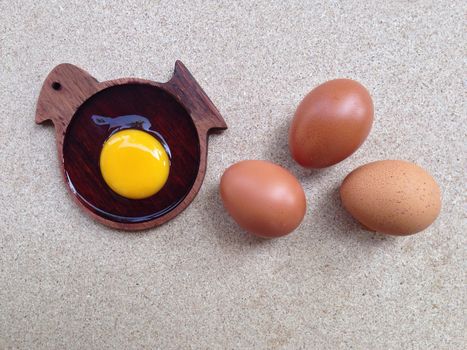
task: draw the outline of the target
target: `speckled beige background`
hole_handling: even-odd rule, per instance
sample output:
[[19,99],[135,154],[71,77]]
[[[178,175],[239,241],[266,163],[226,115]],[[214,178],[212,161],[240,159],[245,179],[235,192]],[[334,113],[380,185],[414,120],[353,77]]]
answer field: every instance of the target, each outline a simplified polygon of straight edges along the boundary
[[[466,347],[465,239],[466,115],[465,16],[467,9],[464,1],[253,1],[185,1],[16,1],[0,0],[0,349],[462,349]],[[60,176],[52,127],[33,124],[35,105],[43,79],[54,66],[65,61],[79,65],[101,80],[132,76],[164,81],[170,77],[175,59],[182,59],[221,111],[230,128],[223,134],[210,137],[208,172],[199,195],[188,209],[166,226],[140,233],[124,233],[108,229],[87,218],[70,200]],[[402,239],[365,233],[340,207],[336,189],[346,174],[365,162],[394,158],[412,160],[429,170],[443,187],[443,212],[435,224],[422,234]],[[286,146],[287,128],[296,106],[305,93],[321,82],[336,77],[353,77],[369,87],[376,106],[375,125],[367,141],[353,157],[334,167],[323,171],[303,171],[290,160]],[[260,241],[242,232],[223,211],[217,191],[220,174],[228,165],[245,158],[272,160],[289,168],[303,182],[309,205],[305,221],[294,234],[278,240]]]

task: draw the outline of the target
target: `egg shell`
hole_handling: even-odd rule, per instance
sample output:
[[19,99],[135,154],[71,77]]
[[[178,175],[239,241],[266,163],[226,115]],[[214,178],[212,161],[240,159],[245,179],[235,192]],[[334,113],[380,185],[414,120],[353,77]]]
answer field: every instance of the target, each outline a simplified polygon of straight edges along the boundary
[[352,79],[336,79],[324,83],[312,90],[300,103],[295,113],[289,132],[289,147],[291,154],[295,161],[304,167],[311,168],[322,168],[330,166],[342,161],[353,153],[362,145],[369,133],[373,122],[374,107],[370,94],[364,86]]
[[291,232],[299,226],[306,212],[306,197],[301,185],[294,175],[282,167],[271,162],[258,160],[245,160],[230,166],[224,173],[220,182],[220,193],[225,208],[232,217],[242,228],[251,233],[264,238],[270,238],[282,236]]
[[344,180],[340,188],[340,194],[343,205],[349,213],[363,225],[371,230],[392,235],[409,235],[422,231],[434,222],[440,212],[441,204],[441,195],[439,186],[429,173],[420,167],[410,162],[398,160],[385,160],[374,162],[361,166],[350,173]]

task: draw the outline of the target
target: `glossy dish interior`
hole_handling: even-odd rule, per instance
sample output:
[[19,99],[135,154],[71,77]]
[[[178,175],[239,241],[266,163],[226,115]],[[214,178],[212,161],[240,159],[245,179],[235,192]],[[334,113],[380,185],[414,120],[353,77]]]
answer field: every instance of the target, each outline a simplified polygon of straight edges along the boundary
[[[77,109],[66,130],[63,147],[64,173],[69,186],[83,205],[97,215],[112,221],[122,223],[141,223],[161,217],[175,208],[187,195],[195,182],[200,165],[200,143],[197,130],[188,112],[172,95],[157,86],[141,83],[129,83],[105,88],[89,98]],[[110,135],[125,128],[139,129],[149,133],[158,139],[169,153],[171,162],[170,173],[166,184],[160,191],[148,198],[135,200],[122,197],[111,190],[104,181],[99,166],[100,153],[103,145]]]

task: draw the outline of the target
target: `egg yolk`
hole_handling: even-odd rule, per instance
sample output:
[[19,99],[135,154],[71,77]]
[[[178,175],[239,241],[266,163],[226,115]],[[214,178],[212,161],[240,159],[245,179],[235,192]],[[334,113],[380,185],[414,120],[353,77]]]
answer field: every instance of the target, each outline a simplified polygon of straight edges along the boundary
[[103,178],[109,187],[115,192],[122,196],[132,199],[141,199],[149,197],[155,194],[164,186],[168,178],[170,165],[170,160],[165,149],[157,139],[148,133],[140,130],[129,129],[120,131],[114,134],[104,143],[100,157],[100,167]]

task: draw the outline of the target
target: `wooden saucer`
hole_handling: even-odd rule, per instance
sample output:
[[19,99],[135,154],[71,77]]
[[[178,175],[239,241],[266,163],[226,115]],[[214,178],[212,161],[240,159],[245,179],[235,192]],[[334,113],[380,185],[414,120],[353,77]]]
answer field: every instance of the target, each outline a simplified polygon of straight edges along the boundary
[[[177,60],[173,77],[164,84],[141,79],[127,78],[99,82],[85,71],[71,64],[61,64],[54,68],[45,80],[38,100],[35,120],[37,124],[51,119],[55,127],[58,153],[61,169],[67,186],[78,205],[98,221],[113,228],[128,230],[140,230],[160,225],[175,217],[189,205],[200,189],[206,169],[208,134],[214,130],[225,130],[227,126],[220,113],[184,65]],[[99,163],[100,152],[103,144],[115,128],[113,120],[129,120],[128,124],[117,126],[144,130],[160,136],[169,147],[171,156],[171,168],[167,183],[158,193],[148,198],[136,200],[125,198],[112,191],[105,182],[100,172]]]

